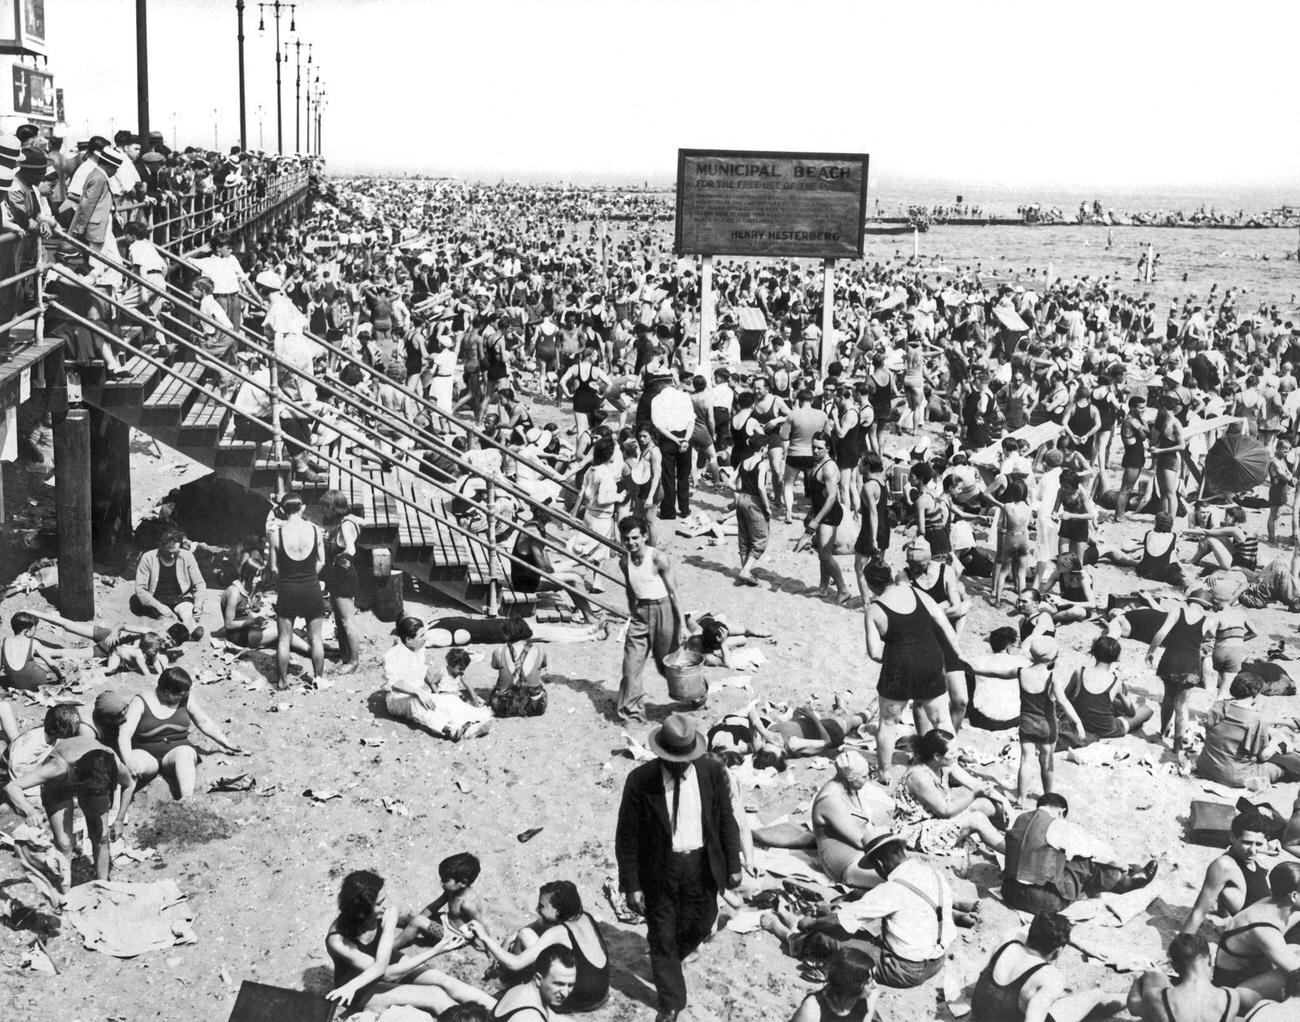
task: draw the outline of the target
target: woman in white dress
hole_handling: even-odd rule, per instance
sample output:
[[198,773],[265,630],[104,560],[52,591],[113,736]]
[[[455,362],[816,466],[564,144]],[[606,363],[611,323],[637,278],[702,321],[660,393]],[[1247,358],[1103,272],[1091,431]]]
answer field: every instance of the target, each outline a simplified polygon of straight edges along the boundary
[[421,725],[437,735],[456,741],[477,737],[488,732],[493,715],[465,680],[464,674],[470,662],[470,655],[463,649],[452,649],[447,653],[445,670],[440,672],[428,662],[425,624],[418,618],[402,617],[394,631],[399,641],[385,654],[383,662],[385,679],[383,689],[386,709],[391,716]]

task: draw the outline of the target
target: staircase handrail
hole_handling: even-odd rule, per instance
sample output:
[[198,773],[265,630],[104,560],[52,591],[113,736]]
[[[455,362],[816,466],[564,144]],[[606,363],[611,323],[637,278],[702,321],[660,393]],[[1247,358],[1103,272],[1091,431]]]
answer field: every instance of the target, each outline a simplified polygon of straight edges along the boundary
[[[395,456],[398,452],[386,452],[365,439],[368,429],[365,423],[343,411],[336,409],[341,419],[358,430],[357,435],[348,435],[349,440],[364,447],[383,461],[402,464],[403,470],[414,478],[424,482],[490,516],[495,513],[484,504],[423,472],[419,463],[405,459],[406,452],[401,452],[402,458]],[[160,332],[197,356],[203,364],[211,365],[214,371],[233,376],[269,397],[276,393],[275,385],[263,385],[246,374],[216,359],[202,347],[166,327],[146,319],[139,311],[105,295],[97,294],[99,299],[107,302],[119,311]],[[554,540],[536,533],[521,530],[553,551],[575,560],[584,568],[620,585],[622,580],[606,571],[596,562],[575,554]],[[555,511],[503,479],[462,462],[465,467],[489,484],[499,486],[514,495],[519,495],[535,509],[540,508],[552,517],[559,518]],[[276,395],[276,399],[300,416],[341,433],[338,427],[322,416],[282,395]],[[311,381],[315,378],[295,366],[280,362],[277,369],[287,369],[299,377]],[[84,286],[84,282],[64,268],[55,266],[57,276]],[[273,349],[260,343],[248,344],[270,360],[275,358]],[[277,438],[281,443],[286,438],[276,425]]]
[[[173,378],[183,379],[191,389],[261,427],[267,424],[240,410],[229,399],[205,386],[181,376],[165,363],[112,333],[102,323],[85,318],[56,300],[49,307],[132,355],[142,359]],[[421,514],[439,519],[442,523],[471,542],[490,549],[494,544],[465,528],[453,519],[439,515],[431,509],[423,508],[400,492],[379,481],[367,478],[341,461],[314,449],[291,435],[283,439],[341,472],[386,495]],[[548,580],[558,588],[583,598],[615,616],[628,617],[627,611],[612,607],[588,593],[582,592],[550,573],[503,549],[497,549],[500,555]],[[204,361],[224,372],[229,368],[204,353]],[[255,382],[245,376],[244,381],[256,386]],[[391,457],[380,455],[384,460],[395,461]],[[489,564],[489,576],[495,566]],[[60,274],[68,272],[58,268]],[[515,525],[515,530],[524,531]]]
[[[359,368],[368,375],[379,380],[408,399],[412,399],[423,408],[436,414],[444,421],[475,436],[481,443],[501,451],[504,456],[523,463],[571,493],[576,493],[577,489],[562,476],[544,464],[522,456],[486,433],[456,417],[422,395],[391,379],[379,370],[332,343],[304,329],[302,334],[323,348]],[[162,251],[163,256],[179,263],[193,272],[201,273],[202,269],[186,257],[176,253]],[[264,311],[266,305],[259,300],[249,303]],[[609,543],[611,547],[621,552],[621,548],[617,544]]]
[[[543,503],[514,483],[503,477],[492,476],[463,458],[448,444],[431,431],[412,432],[408,426],[385,409],[338,381],[330,384],[330,391],[347,400],[354,407],[378,419],[408,438],[425,444],[461,469],[486,481],[490,478],[514,497],[535,509],[542,508],[550,516],[618,554],[622,553],[622,547],[563,510]],[[209,318],[178,291],[174,295],[126,267],[113,264],[114,269],[137,284],[183,307],[200,320],[247,347],[258,351],[277,364],[278,369],[286,369],[309,382],[318,383],[314,376],[279,359],[270,344],[249,331],[241,334]],[[149,328],[160,330],[193,351],[204,350],[160,324],[142,318],[137,311],[97,292],[97,297],[142,321]],[[92,258],[108,262],[102,254],[65,235],[69,241]],[[505,446],[497,445],[504,455],[531,466],[531,459],[522,458]],[[606,574],[593,564],[579,558],[585,567]],[[66,273],[60,273],[67,279],[76,280]]]

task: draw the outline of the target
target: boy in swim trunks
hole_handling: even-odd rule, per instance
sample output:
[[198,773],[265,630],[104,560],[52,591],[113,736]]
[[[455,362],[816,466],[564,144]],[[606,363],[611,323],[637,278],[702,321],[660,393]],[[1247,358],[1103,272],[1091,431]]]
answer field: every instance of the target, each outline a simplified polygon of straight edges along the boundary
[[477,921],[485,926],[481,899],[473,887],[481,872],[481,863],[475,855],[467,853],[458,853],[443,859],[439,864],[439,876],[443,889],[441,894],[412,919],[398,939],[408,935],[412,941],[423,937],[434,944],[443,939],[446,928],[461,934],[470,921]]

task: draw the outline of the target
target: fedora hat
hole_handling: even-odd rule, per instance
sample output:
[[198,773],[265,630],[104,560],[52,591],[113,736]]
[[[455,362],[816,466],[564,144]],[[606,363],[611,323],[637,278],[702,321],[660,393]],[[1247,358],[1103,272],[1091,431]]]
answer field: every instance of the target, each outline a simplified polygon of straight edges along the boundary
[[697,732],[694,722],[684,714],[674,713],[667,717],[663,724],[650,734],[648,744],[658,758],[671,762],[690,762],[703,755],[706,747],[705,737]]
[[883,850],[892,845],[904,845],[904,839],[887,828],[880,828],[863,844],[863,854],[859,862],[860,867],[873,870],[876,866],[876,859]]
[[37,170],[44,171],[51,165],[44,151],[34,147],[27,147],[22,150],[21,160],[16,169],[21,170]]

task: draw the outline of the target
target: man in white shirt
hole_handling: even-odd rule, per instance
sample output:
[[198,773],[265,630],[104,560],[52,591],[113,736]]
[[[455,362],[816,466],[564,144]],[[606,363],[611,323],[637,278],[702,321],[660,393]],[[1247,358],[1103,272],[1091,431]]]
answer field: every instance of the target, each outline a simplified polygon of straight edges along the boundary
[[211,279],[214,286],[213,297],[222,307],[235,330],[242,330],[243,291],[251,294],[249,280],[242,266],[234,255],[231,239],[226,235],[218,235],[212,242],[213,255],[194,261],[200,272]]
[[[883,829],[864,842],[861,869],[874,870],[886,881],[855,901],[841,903],[831,914],[783,920],[774,916],[764,919],[764,927],[784,940],[792,953],[805,954],[810,940],[832,951],[851,946],[865,952],[875,964],[878,983],[897,988],[915,987],[935,976],[942,968],[947,949],[956,938],[955,910],[969,919],[974,904],[956,902],[946,879],[936,868],[909,859],[903,839]],[[879,937],[866,928],[879,921]]]
[[691,476],[691,451],[690,440],[696,416],[694,407],[689,396],[665,380],[650,402],[650,419],[658,441],[662,458],[662,496],[659,513],[660,519],[666,521],[689,516]]

